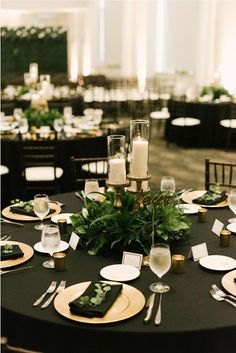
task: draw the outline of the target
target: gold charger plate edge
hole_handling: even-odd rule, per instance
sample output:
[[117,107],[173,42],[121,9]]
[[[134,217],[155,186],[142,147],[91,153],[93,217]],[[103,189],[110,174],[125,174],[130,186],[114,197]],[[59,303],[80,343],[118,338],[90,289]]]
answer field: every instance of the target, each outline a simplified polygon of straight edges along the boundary
[[[11,206],[8,206],[2,210],[2,215],[7,218],[12,220],[27,221],[31,221],[40,220],[38,219],[40,218],[31,216],[23,215],[11,212],[10,209]],[[58,214],[61,212],[61,208],[58,204],[54,203],[50,203],[50,209],[54,210],[56,211],[52,213],[47,215],[44,219],[47,219],[53,217],[53,216]]]
[[235,296],[236,296],[236,282],[234,282],[234,278],[236,278],[236,270],[232,270],[223,276],[221,282],[223,287],[231,294]]
[[[75,315],[71,313],[68,304],[82,294],[91,282],[89,280],[88,282],[84,282],[73,285],[67,288],[57,295],[54,301],[54,306],[58,313],[67,318],[71,320],[83,323],[96,324],[102,324],[111,323],[124,320],[129,318],[139,313],[143,308],[145,304],[145,298],[143,294],[137,289],[129,285],[122,283],[123,287],[121,295],[125,296],[129,299],[132,294],[135,298],[135,300],[129,300],[129,307],[125,309],[119,313],[115,313],[114,309],[119,298],[119,296],[115,302],[112,306],[108,311],[104,317],[100,318],[96,317],[92,318],[82,317],[84,316]],[[114,284],[120,284],[119,282],[115,282],[103,281],[104,282]]]
[[23,263],[27,261],[33,256],[34,252],[34,250],[30,245],[23,243],[15,241],[0,241],[0,245],[10,244],[15,245],[19,245],[19,246],[24,254],[25,255],[16,259],[12,259],[0,261],[0,267],[1,269],[15,266]]
[[215,205],[205,205],[194,203],[192,201],[192,200],[201,196],[207,191],[205,190],[197,190],[195,191],[191,191],[187,193],[184,193],[181,197],[181,198],[185,203],[189,204],[194,204],[204,208],[213,208],[224,207],[228,206],[228,200],[223,201]]

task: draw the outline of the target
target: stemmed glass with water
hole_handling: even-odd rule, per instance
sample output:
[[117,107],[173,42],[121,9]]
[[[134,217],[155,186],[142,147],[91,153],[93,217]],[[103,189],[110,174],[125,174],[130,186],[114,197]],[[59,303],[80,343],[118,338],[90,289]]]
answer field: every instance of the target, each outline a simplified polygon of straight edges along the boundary
[[[228,203],[229,207],[236,216],[236,189],[234,189],[232,190],[231,191],[228,196]],[[230,223],[236,223],[236,217],[232,218],[227,221]]]
[[43,220],[46,215],[48,214],[50,207],[49,203],[49,199],[48,195],[44,194],[37,194],[34,196],[33,207],[34,213],[38,216],[41,221],[42,222],[34,227],[37,230],[42,230],[44,226],[43,224]]
[[[50,224],[44,226],[42,231],[41,242],[43,248],[52,256],[56,251],[57,250],[61,240],[60,236],[60,232],[58,227],[59,226]],[[43,262],[43,266],[47,268],[54,268],[54,260],[51,258],[50,260]]]
[[[163,275],[169,271],[171,264],[171,255],[169,245],[162,243],[156,243],[151,246],[151,249],[149,257],[149,264],[150,268],[158,277],[160,280],[163,276]],[[160,281],[157,282],[150,285],[150,288],[153,292],[162,293],[168,292],[170,288],[168,284],[163,283]]]
[[176,184],[175,186],[175,181],[174,177],[170,176],[164,176],[161,178],[160,189],[162,191],[167,191],[171,193],[174,193],[175,192]]

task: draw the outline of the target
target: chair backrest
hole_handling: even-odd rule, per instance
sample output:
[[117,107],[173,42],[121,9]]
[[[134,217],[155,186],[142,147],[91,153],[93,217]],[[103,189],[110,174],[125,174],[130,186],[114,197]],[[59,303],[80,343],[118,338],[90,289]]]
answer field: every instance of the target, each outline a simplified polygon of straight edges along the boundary
[[236,189],[236,164],[217,162],[210,161],[209,159],[205,159],[205,189],[208,191],[211,185],[219,184],[219,186],[222,186],[230,188],[235,187]]
[[[58,192],[58,182],[56,177],[57,157],[57,134],[55,131],[51,131],[44,134],[28,133],[24,135],[19,135],[21,142],[21,149],[20,153],[21,159],[21,171],[23,183],[23,188],[27,193],[27,190],[39,190],[42,188],[49,193]],[[53,167],[53,176],[52,181],[45,181],[43,177],[41,181],[39,174],[37,178],[37,182],[26,180],[26,168],[31,168],[33,167]]]
[[96,157],[82,158],[70,157],[72,181],[74,190],[81,190],[84,188],[85,180],[88,179],[97,179],[100,186],[104,186],[108,176],[108,166],[107,157]]

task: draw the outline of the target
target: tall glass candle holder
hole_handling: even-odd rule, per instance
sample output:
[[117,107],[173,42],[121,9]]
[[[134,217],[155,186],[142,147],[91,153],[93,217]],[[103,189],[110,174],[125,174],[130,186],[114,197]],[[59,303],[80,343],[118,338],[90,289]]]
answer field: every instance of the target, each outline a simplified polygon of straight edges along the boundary
[[143,192],[148,191],[148,180],[152,177],[148,172],[148,151],[149,125],[149,121],[145,120],[132,120],[130,128],[131,152],[130,172],[127,176],[131,183],[127,191],[134,192],[140,195],[137,198],[136,203],[138,207],[143,207]]
[[36,83],[38,80],[38,64],[36,63],[30,63],[29,68],[30,80],[31,78],[31,83]]
[[131,150],[130,173],[130,178],[146,178],[148,174],[148,151],[149,145],[148,147],[149,129],[149,121],[145,120],[131,120],[130,130]]
[[121,135],[111,135],[107,137],[108,145],[108,182],[112,184],[124,184],[126,181],[126,166],[125,145],[125,136]]
[[106,184],[110,187],[113,187],[115,192],[115,197],[114,206],[118,208],[122,207],[120,196],[122,188],[129,185],[129,181],[126,178],[126,167],[125,144],[125,135],[111,135],[107,137],[108,147],[108,179]]

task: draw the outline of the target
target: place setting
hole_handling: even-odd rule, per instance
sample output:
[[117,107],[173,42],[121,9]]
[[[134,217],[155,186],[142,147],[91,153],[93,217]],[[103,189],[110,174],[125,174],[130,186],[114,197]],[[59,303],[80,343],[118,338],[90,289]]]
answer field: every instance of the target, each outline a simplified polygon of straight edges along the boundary
[[[7,218],[12,220],[27,221],[35,221],[39,219],[43,220],[44,218],[46,219],[50,218],[55,215],[59,214],[61,212],[61,208],[59,204],[55,202],[50,202],[48,195],[44,194],[35,195],[33,200],[25,201],[16,200],[16,202],[2,210],[2,215]],[[42,225],[40,227],[42,230]]]
[[181,198],[186,204],[195,205],[197,204],[198,206],[208,208],[219,208],[228,206],[228,197],[225,191],[222,192],[215,189],[211,189],[209,190],[197,190],[186,192],[181,195]]
[[34,252],[33,248],[27,244],[21,242],[8,240],[2,240],[1,242],[0,240],[1,251],[1,255],[0,268],[3,269],[13,267],[21,264],[26,262],[27,261],[33,256]]

